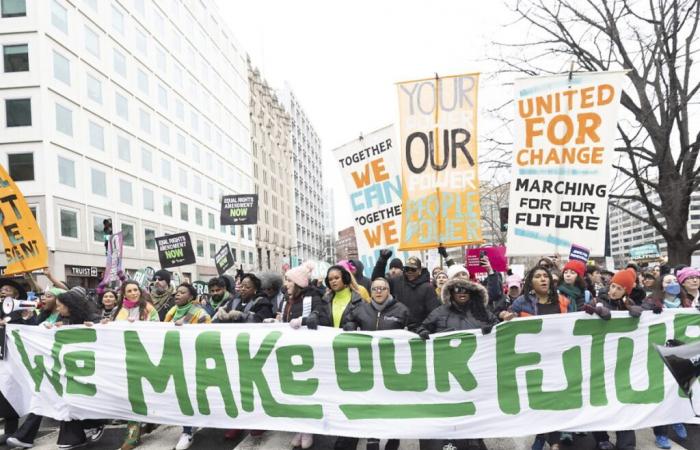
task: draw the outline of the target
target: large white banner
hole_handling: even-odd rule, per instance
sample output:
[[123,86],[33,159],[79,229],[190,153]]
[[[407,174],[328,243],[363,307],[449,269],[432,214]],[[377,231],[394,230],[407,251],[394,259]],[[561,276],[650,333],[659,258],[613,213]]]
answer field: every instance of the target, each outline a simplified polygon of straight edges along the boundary
[[622,72],[573,74],[570,80],[568,76],[539,77],[520,79],[515,82],[516,108],[514,124],[514,149],[509,201],[508,250],[509,256],[524,255],[568,254],[571,244],[582,244],[591,249],[591,256],[604,256],[608,197],[622,79],[626,75]]
[[490,335],[481,336],[480,331],[443,333],[425,342],[408,332],[344,333],[334,329],[294,330],[285,325],[188,325],[180,327],[165,323],[123,322],[89,327],[46,328],[8,325],[8,358],[0,364],[0,389],[20,413],[32,412],[57,419],[109,418],[206,427],[279,430],[379,438],[462,438],[519,436],[557,430],[587,431],[633,429],[692,420],[693,414],[688,400],[680,397],[678,387],[651,345],[673,337],[687,341],[700,339],[700,313],[682,311],[659,314],[644,313],[639,320],[617,312],[609,322],[580,313],[514,320],[497,326]]

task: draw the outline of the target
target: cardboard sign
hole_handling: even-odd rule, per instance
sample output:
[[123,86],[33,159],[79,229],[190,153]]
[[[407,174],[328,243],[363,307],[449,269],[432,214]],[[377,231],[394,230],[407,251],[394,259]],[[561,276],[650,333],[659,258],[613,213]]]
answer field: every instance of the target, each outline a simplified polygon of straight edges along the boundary
[[226,243],[218,250],[215,256],[215,263],[217,271],[219,275],[223,275],[226,271],[233,267],[235,263],[230,247],[228,243]]
[[492,269],[496,272],[506,272],[508,267],[505,246],[499,246],[497,247],[484,247],[471,249],[467,249],[466,254],[466,262],[467,270],[472,274],[486,272],[486,270],[480,263],[480,254],[482,250],[489,259]]
[[590,254],[590,252],[588,248],[576,244],[572,244],[569,255],[569,260],[577,260],[581,261],[585,264],[587,264]]
[[156,238],[159,259],[162,268],[168,268],[191,264],[196,262],[195,256],[191,240],[188,231],[182,233],[174,234]]
[[221,225],[237,225],[256,224],[258,211],[258,194],[247,194],[245,195],[227,195],[222,197],[221,214]]
[[0,218],[3,224],[0,228],[7,265],[4,274],[8,276],[23,273],[27,273],[37,269],[48,267],[48,251],[42,234],[38,225],[21,192],[4,168],[0,165]]

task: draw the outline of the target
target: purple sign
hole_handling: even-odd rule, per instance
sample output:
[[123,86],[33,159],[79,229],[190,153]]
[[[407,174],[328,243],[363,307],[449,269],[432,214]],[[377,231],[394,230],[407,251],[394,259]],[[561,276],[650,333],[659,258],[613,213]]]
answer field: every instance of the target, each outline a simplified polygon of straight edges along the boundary
[[105,267],[104,277],[102,281],[103,285],[108,285],[112,282],[119,282],[120,280],[119,274],[123,269],[123,263],[122,259],[123,253],[123,232],[119,232],[109,237],[107,255]]
[[585,264],[587,264],[589,257],[591,251],[587,248],[576,244],[572,244],[569,256],[569,260],[577,260],[581,261]]
[[508,264],[506,253],[506,246],[498,246],[496,247],[484,247],[471,249],[467,249],[466,254],[466,267],[470,274],[486,272],[486,270],[480,263],[480,255],[482,251],[488,258],[493,270],[497,272],[507,272]]

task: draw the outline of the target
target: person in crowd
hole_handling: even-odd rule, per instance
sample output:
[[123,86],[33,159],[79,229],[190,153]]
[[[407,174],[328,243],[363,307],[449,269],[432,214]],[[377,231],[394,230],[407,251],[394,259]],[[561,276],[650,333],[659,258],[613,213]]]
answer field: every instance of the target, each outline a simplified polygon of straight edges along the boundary
[[644,300],[648,295],[644,288],[642,284],[642,273],[640,267],[635,263],[631,262],[627,264],[626,269],[630,269],[634,271],[635,277],[635,284],[632,290],[628,295],[628,298],[632,300],[636,305],[641,305]]
[[[366,300],[362,297],[360,290],[349,271],[340,265],[334,265],[329,268],[326,275],[325,284],[330,288],[317,308],[312,310],[305,322],[307,328],[313,329],[320,325],[336,328],[340,328],[343,321],[350,311]],[[297,322],[290,322],[291,327],[297,327],[301,325]]]
[[370,297],[368,289],[364,286],[358,283],[354,275],[356,269],[354,265],[350,261],[346,260],[340,260],[337,265],[344,267],[351,275],[354,284],[355,284],[358,291],[364,300],[369,301]]
[[[0,278],[0,302],[4,301],[5,298],[9,297],[15,299],[27,299],[27,290],[14,280],[7,278]],[[14,312],[10,316],[10,320],[17,320],[20,315]],[[6,315],[0,307],[0,318],[5,318]]]
[[586,266],[586,275],[584,281],[587,289],[590,293],[593,298],[597,297],[599,291],[605,287],[602,277],[602,272],[599,266],[593,264]]
[[387,274],[386,278],[391,278],[398,277],[403,275],[403,264],[400,258],[393,258],[389,265],[389,271]]
[[655,286],[657,283],[657,279],[653,272],[647,271],[642,274],[642,287],[644,290],[647,298],[653,294]]
[[261,290],[261,280],[255,275],[251,273],[243,274],[240,282],[240,286],[237,290],[238,294],[232,298],[225,304],[221,305],[217,310],[214,318],[214,322],[223,323],[261,323],[266,319],[273,317],[272,307],[272,303],[264,294]]
[[651,272],[657,280],[660,280],[661,278],[661,265],[657,264],[652,267]]
[[499,299],[492,304],[493,313],[496,317],[500,317],[502,312],[508,312],[512,306],[513,302],[521,295],[521,284],[520,277],[515,278],[510,278],[507,280],[508,288],[506,295],[502,295]]
[[[195,302],[197,295],[197,291],[195,287],[188,283],[182,283],[177,288],[175,292],[175,305],[166,314],[164,322],[171,322],[178,326],[186,324],[202,324],[211,323],[211,318],[204,308]],[[185,450],[191,447],[193,440],[193,428],[190,426],[185,426],[174,450]]]
[[469,271],[466,268],[466,267],[460,264],[453,264],[448,267],[446,274],[449,280],[456,278],[462,278],[469,279],[470,277]]
[[222,276],[220,277],[213,277],[208,281],[209,299],[201,304],[209,315],[211,318],[215,315],[218,308],[228,302],[233,296],[228,289],[227,279]]
[[558,262],[558,258],[557,254],[552,256],[546,256],[541,258],[538,262],[535,267],[542,267],[549,271],[551,275],[552,274],[558,274],[559,270]]
[[273,317],[277,316],[281,311],[285,296],[282,291],[283,284],[283,278],[278,273],[270,272],[265,272],[260,275],[261,283],[261,288],[264,293],[271,301],[273,310]]
[[162,269],[155,272],[152,282],[150,293],[151,302],[156,309],[159,315],[161,321],[164,319],[165,315],[175,303],[174,298],[174,288],[171,284],[171,273],[164,269]]
[[[388,278],[392,296],[407,306],[410,312],[409,329],[414,330],[422,323],[431,311],[440,305],[435,291],[430,283],[429,272],[423,267],[419,258],[412,256],[407,259],[404,265],[402,275]],[[372,279],[381,278],[385,272],[387,263],[393,252],[388,249],[382,249],[372,274]]]
[[118,294],[115,290],[107,288],[99,295],[99,302],[101,306],[101,319],[110,319],[113,313],[118,302],[117,299]]
[[590,293],[586,288],[584,279],[586,272],[585,264],[581,261],[577,260],[570,260],[564,265],[562,273],[562,279],[557,288],[559,293],[567,298],[569,303],[569,312],[574,312],[582,309],[584,304],[590,303],[591,297]]
[[[602,285],[603,285],[601,289],[606,289],[609,287],[611,280],[615,273],[613,271],[606,269],[602,269],[601,272],[601,281]],[[597,295],[600,291],[600,289],[599,289]]]
[[[449,280],[441,291],[442,305],[432,311],[416,330],[417,334],[423,339],[430,339],[430,334],[451,331],[480,329],[484,335],[490,333],[492,328],[498,321],[488,308],[489,297],[485,288],[478,283],[472,283],[468,279],[457,277]],[[448,440],[442,442],[442,448],[465,448],[473,444],[481,448],[487,448],[481,439],[476,442],[468,440]]]
[[371,285],[371,281],[364,275],[364,266],[362,262],[358,259],[351,259],[349,261],[355,269],[355,271],[351,272],[355,278],[358,285],[363,286],[369,293]]
[[442,270],[437,270],[439,271],[434,271],[434,275],[435,287],[436,295],[440,298],[440,294],[443,287],[448,280],[448,276],[446,272]]
[[677,279],[681,286],[684,293],[690,300],[692,306],[696,308],[700,308],[700,269],[691,267],[686,267],[676,272]]
[[59,314],[56,307],[57,305],[57,300],[58,296],[68,291],[57,287],[56,287],[51,287],[46,289],[40,298],[41,300],[41,307],[38,315],[34,323],[37,324],[45,323],[50,324],[55,324],[59,319]]

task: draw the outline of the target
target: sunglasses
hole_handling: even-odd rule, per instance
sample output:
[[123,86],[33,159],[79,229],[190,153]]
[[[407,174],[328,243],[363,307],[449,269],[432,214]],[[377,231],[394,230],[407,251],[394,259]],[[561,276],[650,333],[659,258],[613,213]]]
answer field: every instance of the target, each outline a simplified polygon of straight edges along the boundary
[[414,272],[419,270],[418,268],[412,267],[403,267],[403,271],[406,272]]
[[457,286],[452,289],[452,291],[453,293],[458,294],[464,294],[468,293],[468,289],[466,287],[458,286]]
[[157,276],[152,280],[157,281],[165,281],[165,279],[158,276]]
[[384,286],[378,286],[374,287],[371,287],[371,291],[375,292],[379,292],[386,291],[388,288]]

